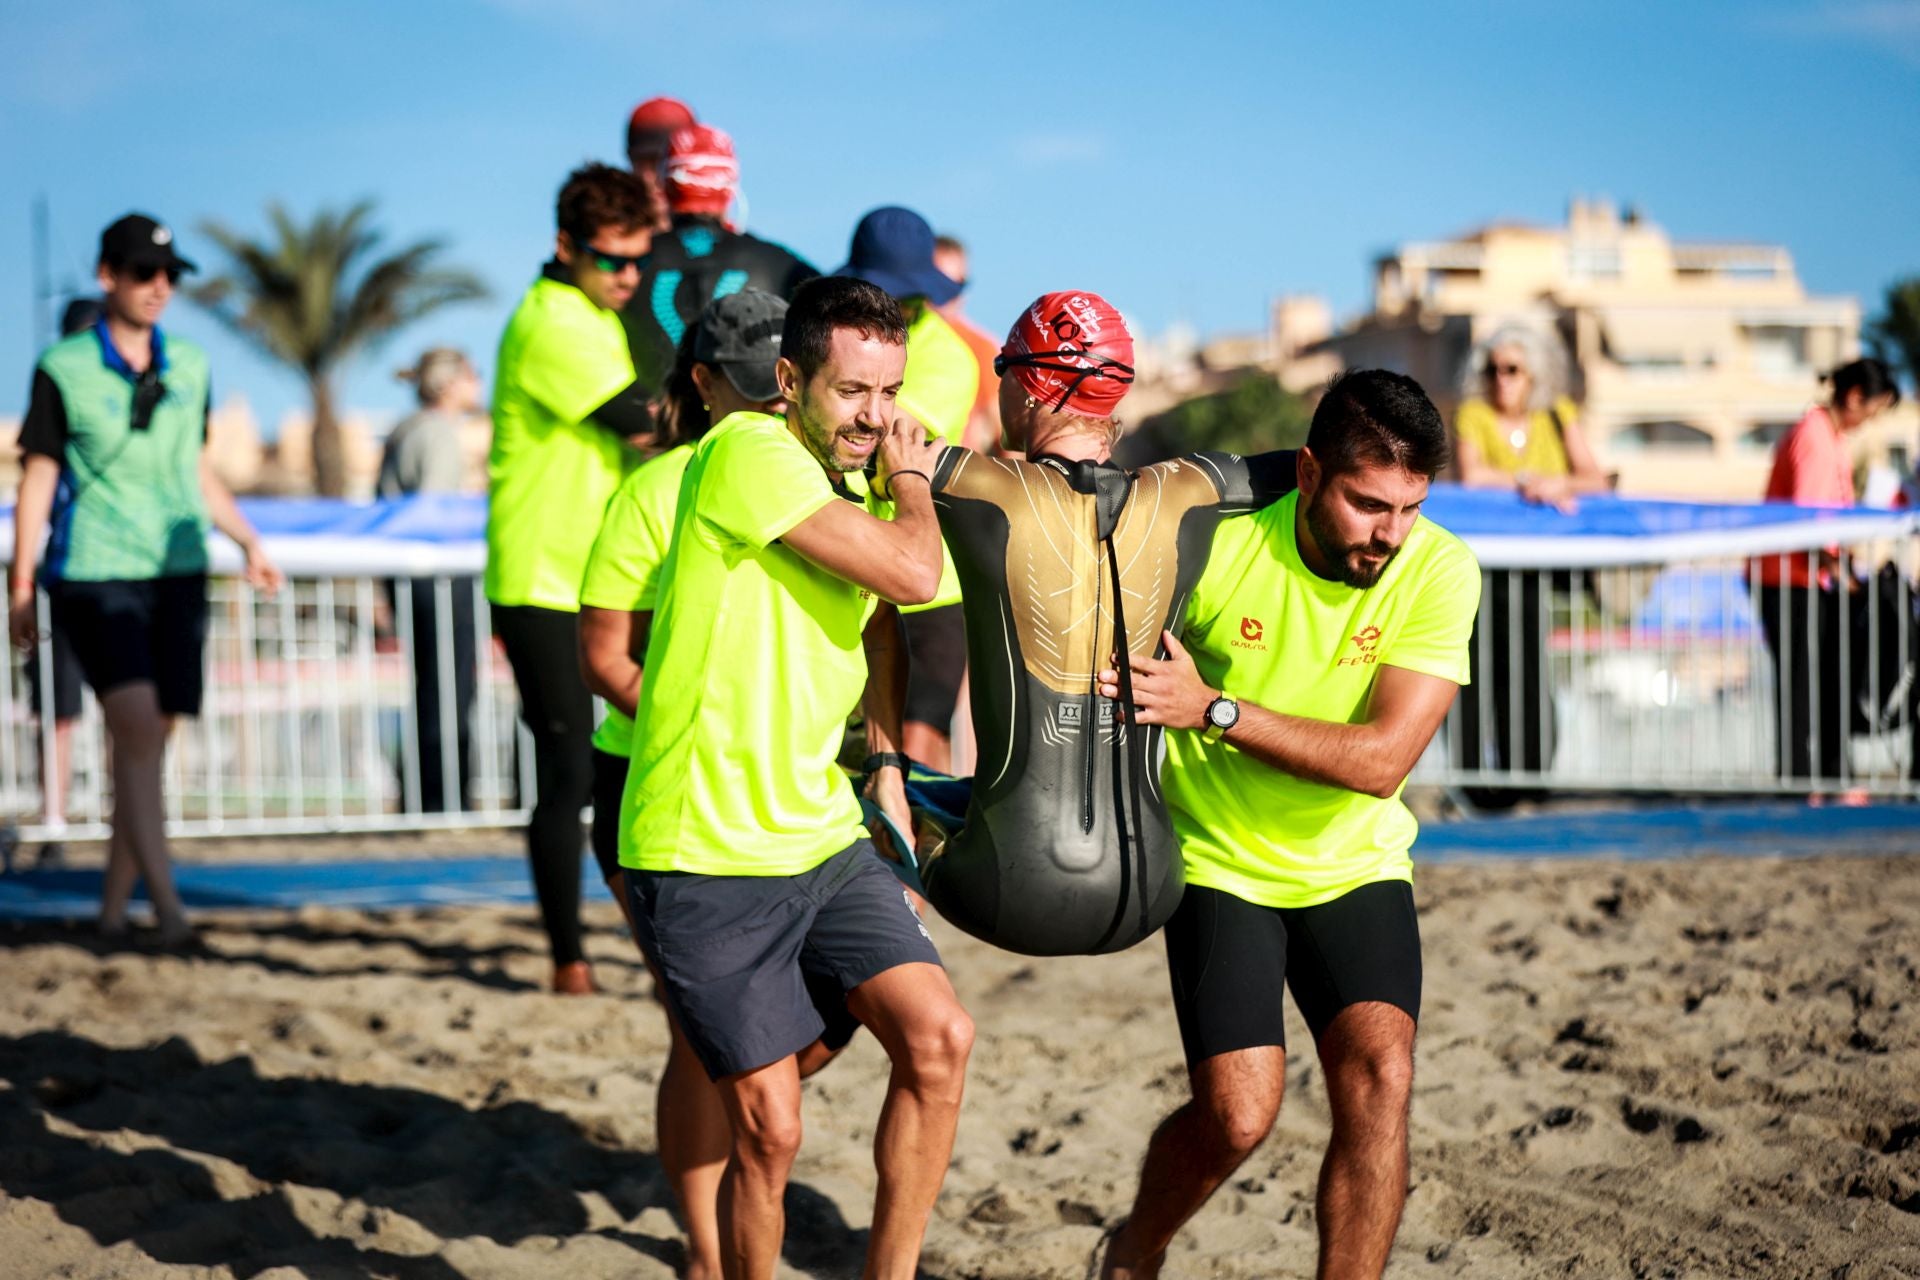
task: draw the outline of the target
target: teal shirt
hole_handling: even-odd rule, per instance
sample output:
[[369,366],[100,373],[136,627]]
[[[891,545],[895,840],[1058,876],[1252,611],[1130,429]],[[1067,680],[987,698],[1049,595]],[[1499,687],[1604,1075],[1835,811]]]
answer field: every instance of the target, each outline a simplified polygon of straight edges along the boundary
[[[154,362],[164,389],[144,430],[131,429],[136,377],[110,343],[103,325],[71,336],[49,347],[38,362],[34,398],[20,441],[24,452],[54,456],[63,468],[54,499],[44,573],[45,579],[73,581],[140,580],[206,573],[209,516],[200,486],[200,459],[205,440],[210,381],[205,353],[193,343],[154,332]],[[51,394],[57,404],[40,403]]]

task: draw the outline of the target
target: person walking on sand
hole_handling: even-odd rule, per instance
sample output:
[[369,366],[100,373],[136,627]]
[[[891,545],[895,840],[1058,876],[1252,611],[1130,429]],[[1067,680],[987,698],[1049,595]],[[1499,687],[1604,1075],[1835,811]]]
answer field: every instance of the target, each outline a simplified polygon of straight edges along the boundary
[[[910,1280],[950,1156],[973,1031],[910,899],[868,840],[857,798],[835,763],[847,717],[866,692],[869,745],[884,757],[897,747],[900,724],[898,622],[891,605],[929,601],[940,585],[941,545],[928,482],[936,451],[918,423],[895,407],[906,361],[907,326],[895,301],[867,282],[829,277],[797,289],[784,323],[776,379],[786,415],[738,412],[707,432],[688,459],[646,652],[621,817],[620,854],[636,937],[659,976],[666,1003],[720,1093],[732,1134],[718,1199],[722,1270],[729,1280],[773,1276],[784,1232],[783,1196],[800,1141],[800,1055],[825,1030],[807,981],[830,980],[887,1052],[893,1067],[874,1139],[878,1184],[865,1275]],[[896,824],[908,822],[904,779],[897,765],[874,770],[873,798]],[[892,520],[873,516],[839,482],[877,459],[874,496],[895,506]]]
[[[1193,1095],[1152,1133],[1131,1212],[1109,1239],[1100,1274],[1108,1280],[1158,1276],[1173,1236],[1266,1137],[1280,1109],[1286,1059],[1280,990],[1287,985],[1314,1036],[1333,1119],[1316,1198],[1320,1277],[1379,1277],[1397,1231],[1407,1189],[1409,1106],[1422,973],[1409,852],[1418,826],[1399,793],[1468,676],[1467,640],[1478,604],[1480,571],[1464,544],[1420,515],[1431,479],[1447,465],[1446,427],[1420,386],[1402,375],[1363,369],[1338,378],[1317,408],[1298,462],[1298,490],[1262,512],[1218,526],[1209,562],[1186,607],[1187,642],[1165,635],[1166,658],[1134,657],[1127,721],[1168,727],[1164,788],[1186,864],[1188,892],[1165,930],[1169,972]],[[1116,671],[1099,676],[1104,696],[1123,696]]]
[[165,827],[163,757],[176,718],[200,713],[204,683],[209,523],[241,546],[246,582],[265,592],[278,591],[284,579],[210,463],[206,450],[211,389],[207,358],[198,346],[158,326],[181,276],[196,266],[178,253],[170,227],[146,215],[128,214],[102,233],[97,271],[104,312],[93,326],[55,342],[38,360],[19,441],[25,460],[16,508],[8,629],[17,648],[37,644],[36,561],[46,534],[46,557],[40,572],[56,626],[69,638],[84,676],[100,700],[112,746],[113,812],[99,923],[103,935],[125,935],[129,900],[136,881],[144,880],[164,946],[186,945],[193,935],[174,884]]

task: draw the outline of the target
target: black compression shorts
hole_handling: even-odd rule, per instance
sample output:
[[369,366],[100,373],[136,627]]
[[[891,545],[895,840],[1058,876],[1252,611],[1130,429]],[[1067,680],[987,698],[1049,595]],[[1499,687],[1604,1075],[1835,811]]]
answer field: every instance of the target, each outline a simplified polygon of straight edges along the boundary
[[1286,985],[1316,1040],[1343,1009],[1362,1002],[1384,1002],[1400,1008],[1417,1021],[1423,981],[1420,942],[1411,884],[1395,880],[1364,885],[1330,902],[1303,908],[1267,908],[1215,889],[1191,885],[1165,928],[1171,985],[1188,1066],[1229,1051],[1286,1043],[1280,989]]
[[206,576],[201,574],[149,579],[98,581],[58,581],[47,584],[54,623],[66,635],[88,683],[100,697],[131,683],[150,681],[156,686],[159,708],[167,715],[198,716],[204,691],[204,652],[208,621]]

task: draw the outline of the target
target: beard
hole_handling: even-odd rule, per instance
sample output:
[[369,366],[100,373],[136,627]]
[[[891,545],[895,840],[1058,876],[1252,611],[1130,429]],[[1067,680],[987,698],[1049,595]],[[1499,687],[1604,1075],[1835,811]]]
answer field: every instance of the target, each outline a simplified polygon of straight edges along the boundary
[[[804,393],[793,397],[791,408],[799,424],[802,441],[810,453],[829,471],[844,474],[863,470],[876,455],[878,431],[872,431],[856,423],[838,427],[821,422]],[[847,450],[845,441],[848,434],[863,436],[870,434],[877,438],[875,450],[857,454]]]
[[[1349,587],[1365,589],[1375,585],[1398,554],[1399,547],[1373,541],[1357,542],[1344,542],[1324,507],[1324,492],[1308,505],[1305,517],[1309,533],[1341,583]],[[1380,557],[1377,564],[1366,564],[1357,559],[1360,552]]]

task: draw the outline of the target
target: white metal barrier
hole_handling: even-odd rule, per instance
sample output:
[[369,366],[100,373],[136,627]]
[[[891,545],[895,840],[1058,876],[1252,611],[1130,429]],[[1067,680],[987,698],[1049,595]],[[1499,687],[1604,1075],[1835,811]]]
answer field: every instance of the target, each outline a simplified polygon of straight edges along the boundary
[[[1807,531],[1764,533],[1742,545],[1647,564],[1641,540],[1472,539],[1486,575],[1475,649],[1477,672],[1413,779],[1490,795],[1580,791],[1846,793],[1917,798],[1915,570],[1920,567],[1910,521],[1890,523],[1882,537],[1826,555]],[[368,547],[355,539],[295,538],[273,546],[291,581],[277,598],[263,598],[232,575],[239,558],[221,545],[212,582],[204,713],[177,728],[167,767],[170,831],[179,836],[420,830],[524,824],[534,785],[531,752],[507,663],[492,638],[478,546]],[[73,729],[73,774],[62,825],[46,821],[39,762],[55,755],[52,681],[43,681],[39,707],[27,695],[25,660],[17,653],[0,688],[0,811],[20,841],[105,837],[110,809],[105,734],[90,692]],[[1854,600],[1843,593],[1782,593],[1771,607],[1750,584],[1762,559],[1784,551],[1816,581],[1849,582],[1892,563],[1896,578]],[[1807,659],[1782,685],[1776,652]],[[434,751],[431,742],[461,743],[460,704],[469,697],[463,749]]]
[[[1473,644],[1475,675],[1413,775],[1413,781],[1461,788],[1488,801],[1570,791],[1867,795],[1918,798],[1915,667],[1920,641],[1912,583],[1920,560],[1912,535],[1896,533],[1832,552],[1808,546],[1635,563],[1630,548],[1612,547],[1586,565],[1551,564],[1568,546],[1480,548],[1484,593]],[[1802,578],[1809,589],[1767,587],[1764,581],[1770,560],[1783,579]]]

